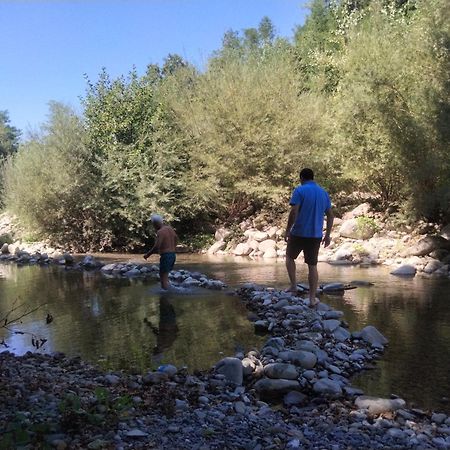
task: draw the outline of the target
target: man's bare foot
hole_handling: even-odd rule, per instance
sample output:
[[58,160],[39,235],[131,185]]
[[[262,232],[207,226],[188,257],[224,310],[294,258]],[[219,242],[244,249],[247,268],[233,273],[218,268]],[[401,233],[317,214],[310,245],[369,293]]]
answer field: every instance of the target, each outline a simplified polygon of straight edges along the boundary
[[296,285],[295,287],[290,286],[290,287],[285,289],[284,292],[289,293],[289,292],[292,293],[296,293],[294,294],[298,293],[298,289]]
[[317,298],[313,298],[315,299],[310,299],[309,302],[309,307],[312,308],[316,307],[320,302],[321,301]]

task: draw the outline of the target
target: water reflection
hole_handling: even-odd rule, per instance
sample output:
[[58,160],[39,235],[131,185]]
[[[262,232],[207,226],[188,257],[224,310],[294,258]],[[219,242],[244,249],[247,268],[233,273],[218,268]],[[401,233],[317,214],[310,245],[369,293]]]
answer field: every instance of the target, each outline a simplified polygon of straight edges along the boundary
[[[191,369],[208,368],[224,354],[231,355],[240,345],[246,350],[260,345],[264,338],[255,336],[251,325],[246,318],[247,312],[239,299],[216,291],[200,291],[190,295],[160,295],[156,283],[122,279],[108,279],[94,272],[70,272],[54,266],[49,268],[0,266],[4,277],[0,279],[0,318],[16,299],[22,299],[31,308],[46,303],[45,307],[25,319],[18,329],[49,339],[42,351],[62,351],[95,362],[99,360],[107,367],[146,369],[162,363],[186,365]],[[351,330],[358,330],[369,324],[376,326],[391,342],[377,369],[357,378],[355,382],[371,395],[398,394],[422,407],[432,407],[450,412],[450,404],[440,403],[450,390],[450,280],[415,278],[399,278],[389,275],[389,269],[383,267],[363,269],[355,267],[336,267],[320,264],[319,269],[322,282],[361,280],[372,282],[374,286],[347,291],[343,297],[328,297],[323,299],[343,312]],[[180,255],[178,265],[223,280],[231,286],[251,282],[280,287],[287,285],[284,262],[237,260],[231,257],[200,257]],[[9,334],[1,337],[19,354],[31,349],[29,335]],[[307,277],[306,268],[299,267],[298,279],[303,282]],[[51,313],[55,320],[50,325],[45,322],[46,313]],[[109,259],[124,260],[124,255],[111,255]]]
[[146,317],[144,318],[144,322],[151,330],[156,337],[156,343],[153,349],[153,356],[152,360],[156,363],[162,361],[165,351],[171,348],[177,338],[179,329],[178,328],[175,309],[173,304],[167,293],[161,293],[159,300],[159,323],[157,327]]

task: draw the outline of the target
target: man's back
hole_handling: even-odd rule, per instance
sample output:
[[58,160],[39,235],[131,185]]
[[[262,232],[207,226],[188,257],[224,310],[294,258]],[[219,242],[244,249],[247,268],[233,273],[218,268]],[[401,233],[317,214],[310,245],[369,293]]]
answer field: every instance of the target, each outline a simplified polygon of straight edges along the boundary
[[177,237],[176,233],[173,228],[167,225],[164,225],[158,230],[157,235],[159,242],[159,253],[161,254],[166,253],[175,252],[176,248],[177,241]]
[[293,205],[299,205],[299,211],[291,232],[295,236],[318,238],[322,237],[322,233],[324,217],[325,212],[332,206],[327,192],[313,181],[311,180],[305,182],[294,190],[290,204]]

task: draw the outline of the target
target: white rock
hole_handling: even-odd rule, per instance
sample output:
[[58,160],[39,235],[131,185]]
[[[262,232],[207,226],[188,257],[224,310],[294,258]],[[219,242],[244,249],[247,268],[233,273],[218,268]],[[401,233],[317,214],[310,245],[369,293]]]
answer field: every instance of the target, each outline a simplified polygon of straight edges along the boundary
[[259,242],[261,242],[267,239],[268,239],[268,234],[265,232],[260,231],[256,231],[253,235],[253,239],[254,239]]
[[267,239],[266,240],[259,242],[258,249],[264,252],[265,252],[270,249],[275,249],[276,247],[276,242],[275,240]]
[[264,252],[263,257],[264,258],[276,258],[277,256],[277,252],[275,248],[270,248]]
[[235,256],[246,256],[250,254],[252,250],[246,243],[241,243],[237,245],[233,252]]
[[355,406],[360,409],[367,409],[370,415],[377,415],[388,412],[396,411],[397,409],[404,408],[406,404],[403,399],[387,399],[368,396],[360,396],[355,399]]
[[226,243],[224,241],[220,240],[211,245],[207,251],[207,254],[214,254],[225,247]]

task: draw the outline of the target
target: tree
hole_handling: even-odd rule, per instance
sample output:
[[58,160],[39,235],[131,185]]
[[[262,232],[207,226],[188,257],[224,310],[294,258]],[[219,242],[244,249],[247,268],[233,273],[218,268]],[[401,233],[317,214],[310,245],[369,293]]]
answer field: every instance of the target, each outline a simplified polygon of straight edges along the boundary
[[7,111],[0,111],[0,159],[5,157],[17,151],[19,140],[20,135],[20,131],[16,128],[10,125],[10,121],[9,116]]

